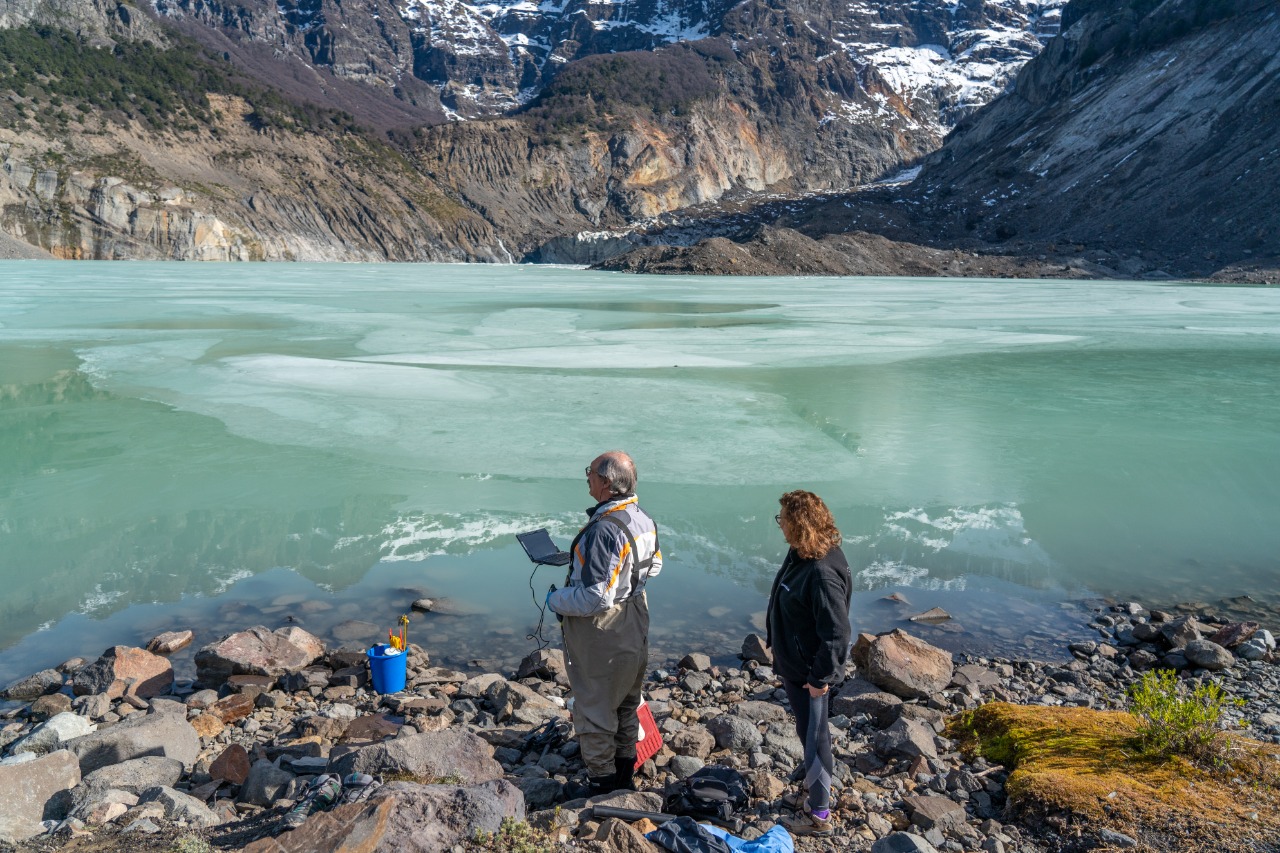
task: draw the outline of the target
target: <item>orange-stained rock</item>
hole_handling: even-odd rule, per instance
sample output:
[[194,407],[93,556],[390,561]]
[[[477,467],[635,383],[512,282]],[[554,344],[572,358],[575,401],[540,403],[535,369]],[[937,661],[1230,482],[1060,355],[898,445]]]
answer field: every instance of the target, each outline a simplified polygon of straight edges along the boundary
[[137,647],[115,646],[110,648],[96,661],[79,670],[73,678],[73,690],[78,695],[89,695],[103,693],[114,699],[128,692],[143,698],[150,698],[167,692],[173,684],[174,674],[172,664],[165,658]]
[[253,696],[241,693],[230,695],[219,700],[206,710],[225,723],[232,723],[247,717],[255,709],[255,701]]
[[210,765],[209,774],[215,780],[223,780],[236,784],[242,784],[248,776],[251,765],[250,757],[244,747],[238,744],[232,744]]
[[196,717],[190,720],[190,724],[201,738],[206,739],[215,737],[225,729],[225,725],[221,719],[217,716],[208,712],[203,712]]

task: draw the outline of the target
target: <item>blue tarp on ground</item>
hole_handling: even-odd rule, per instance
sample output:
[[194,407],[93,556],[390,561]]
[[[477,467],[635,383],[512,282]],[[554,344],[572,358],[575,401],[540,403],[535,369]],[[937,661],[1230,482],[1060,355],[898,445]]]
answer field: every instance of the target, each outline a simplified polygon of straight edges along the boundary
[[748,841],[735,837],[724,830],[714,826],[704,826],[705,829],[725,840],[734,853],[794,853],[794,842],[787,830],[782,825],[776,825],[767,832],[755,840]]
[[727,848],[732,853],[794,853],[794,842],[783,826],[775,826],[758,838],[750,841],[739,838],[720,828],[707,824],[699,824],[689,817],[682,817],[666,822],[657,829],[649,833],[646,837],[672,853],[720,853]]

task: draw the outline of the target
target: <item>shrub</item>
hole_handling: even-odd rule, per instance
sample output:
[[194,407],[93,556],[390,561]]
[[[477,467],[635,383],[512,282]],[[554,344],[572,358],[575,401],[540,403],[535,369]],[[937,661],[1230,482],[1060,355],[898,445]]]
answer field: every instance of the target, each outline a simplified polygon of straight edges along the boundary
[[1218,756],[1218,741],[1223,710],[1227,707],[1242,705],[1244,700],[1228,698],[1217,684],[1200,685],[1188,691],[1171,669],[1144,673],[1141,681],[1129,687],[1130,711],[1138,721],[1138,741],[1142,752],[1148,755],[1166,757],[1177,755],[1193,759],[1214,761]]
[[560,847],[547,834],[534,829],[526,823],[507,817],[502,820],[501,828],[496,833],[489,833],[482,830],[477,830],[473,839],[473,848],[494,853],[552,853]]

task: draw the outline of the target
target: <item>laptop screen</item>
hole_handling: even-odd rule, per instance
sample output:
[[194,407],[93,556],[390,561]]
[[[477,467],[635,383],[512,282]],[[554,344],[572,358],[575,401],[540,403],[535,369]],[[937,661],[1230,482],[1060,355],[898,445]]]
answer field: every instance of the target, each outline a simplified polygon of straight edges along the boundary
[[529,532],[517,534],[517,538],[532,561],[538,561],[547,559],[557,554],[559,550],[551,539],[545,527]]

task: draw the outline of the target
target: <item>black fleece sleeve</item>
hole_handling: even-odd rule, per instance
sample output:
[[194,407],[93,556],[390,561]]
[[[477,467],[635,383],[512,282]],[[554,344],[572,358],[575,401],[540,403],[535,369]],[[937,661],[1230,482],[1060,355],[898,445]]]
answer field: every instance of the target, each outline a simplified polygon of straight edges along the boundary
[[824,684],[833,685],[843,680],[851,631],[848,616],[850,593],[847,582],[840,572],[819,563],[819,571],[813,585],[813,619],[819,645],[806,680],[810,685],[819,686]]

